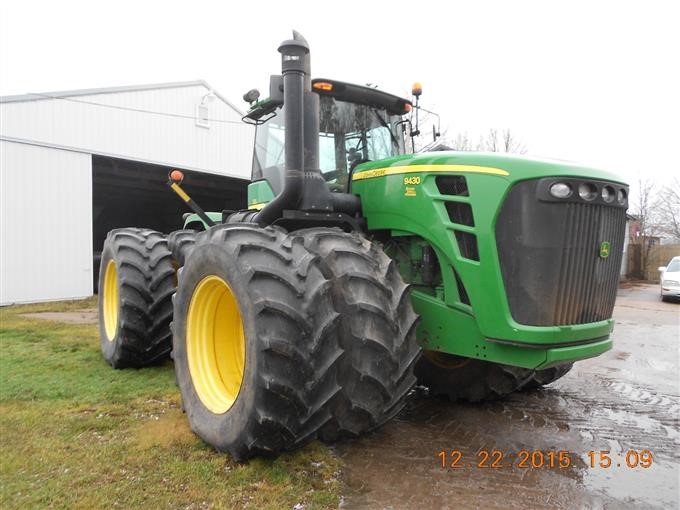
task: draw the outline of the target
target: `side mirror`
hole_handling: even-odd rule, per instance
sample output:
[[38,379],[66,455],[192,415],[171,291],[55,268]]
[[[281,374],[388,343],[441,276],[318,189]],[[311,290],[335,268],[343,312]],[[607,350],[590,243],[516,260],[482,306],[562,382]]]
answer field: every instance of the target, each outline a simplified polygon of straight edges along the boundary
[[[270,96],[264,100],[254,104],[242,119],[246,123],[257,125],[264,123],[265,121],[274,116],[277,108],[283,105],[284,101],[283,88],[283,79],[282,75],[272,75],[270,78]],[[255,98],[255,91],[259,96],[259,92],[254,89],[244,95],[244,99],[246,100]]]
[[659,268],[658,266],[658,271],[661,272],[665,272],[667,268],[666,266],[660,266]]

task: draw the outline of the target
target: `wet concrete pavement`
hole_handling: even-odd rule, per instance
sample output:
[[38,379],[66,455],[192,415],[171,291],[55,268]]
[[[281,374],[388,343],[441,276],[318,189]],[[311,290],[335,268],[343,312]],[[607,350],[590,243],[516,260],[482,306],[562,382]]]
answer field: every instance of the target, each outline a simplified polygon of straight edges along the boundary
[[[402,414],[379,431],[336,448],[346,464],[344,479],[346,485],[342,507],[351,509],[528,508],[679,508],[680,500],[680,304],[660,302],[658,286],[644,285],[619,290],[615,314],[614,348],[602,356],[577,363],[567,376],[542,390],[516,394],[503,401],[478,405],[461,404],[430,397],[423,391],[417,391]],[[488,465],[502,456],[497,468],[479,468],[483,450],[489,452]],[[526,468],[518,467],[522,449],[530,454]],[[608,462],[598,452],[607,450],[612,466],[600,467]],[[569,457],[570,467],[559,468],[561,451],[563,466]],[[644,468],[648,461],[647,449],[653,455],[651,466]],[[447,466],[443,469],[441,451]],[[591,467],[591,450],[595,465]]]

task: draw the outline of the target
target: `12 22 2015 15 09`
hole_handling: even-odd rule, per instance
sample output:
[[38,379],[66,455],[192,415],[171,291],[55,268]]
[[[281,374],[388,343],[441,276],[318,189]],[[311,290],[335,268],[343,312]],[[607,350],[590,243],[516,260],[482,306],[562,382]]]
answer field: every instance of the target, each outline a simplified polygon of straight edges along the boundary
[[[524,449],[517,452],[506,452],[496,449],[480,449],[476,454],[474,461],[466,460],[462,451],[455,450],[442,450],[436,454],[443,469],[461,469],[470,467],[484,469],[514,468],[527,469],[567,469],[573,466],[573,459],[581,457],[577,454],[563,450],[528,450]],[[624,452],[614,453],[607,450],[595,451],[589,451],[585,457],[587,466],[591,468],[604,468],[623,467],[633,469],[638,468],[647,469],[653,466],[653,453],[649,450],[639,450],[631,449]]]

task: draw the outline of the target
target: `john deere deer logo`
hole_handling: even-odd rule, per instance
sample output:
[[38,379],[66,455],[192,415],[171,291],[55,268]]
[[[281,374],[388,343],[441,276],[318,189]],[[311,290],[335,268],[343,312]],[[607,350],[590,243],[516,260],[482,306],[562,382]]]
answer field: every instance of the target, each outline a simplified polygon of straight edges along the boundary
[[606,258],[609,256],[610,252],[610,243],[607,241],[605,241],[601,243],[599,252],[599,256],[602,258]]

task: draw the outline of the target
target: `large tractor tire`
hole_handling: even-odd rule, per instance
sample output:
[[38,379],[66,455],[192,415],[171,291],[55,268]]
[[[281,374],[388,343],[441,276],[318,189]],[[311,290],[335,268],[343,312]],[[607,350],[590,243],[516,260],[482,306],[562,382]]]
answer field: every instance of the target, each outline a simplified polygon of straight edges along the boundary
[[167,356],[171,349],[172,294],[175,290],[175,272],[165,236],[153,230],[137,228],[121,228],[108,233],[102,252],[99,279],[99,307],[100,343],[103,357],[113,368],[141,367],[159,362]]
[[184,266],[187,257],[195,244],[197,232],[194,230],[186,229],[171,232],[167,237],[168,247],[178,268]]
[[407,395],[415,384],[414,367],[421,352],[416,340],[416,325],[418,317],[413,310],[410,300],[409,288],[403,281],[395,264],[377,244],[356,233],[346,233],[338,229],[316,228],[297,231],[290,234],[302,239],[307,250],[322,257],[332,281],[335,306],[341,316],[340,347],[344,350],[337,379],[341,389],[333,402],[333,419],[319,432],[323,440],[334,440],[344,437],[354,437],[378,427],[394,416],[404,407]]
[[317,435],[318,430],[332,418],[328,406],[339,390],[336,381],[338,361],[342,354],[337,342],[340,324],[332,303],[331,284],[323,272],[321,259],[307,251],[301,242],[291,238],[281,229],[247,224],[217,225],[201,234],[181,273],[174,304],[173,339],[173,356],[183,404],[193,431],[210,445],[240,460],[256,455],[274,454],[300,446]]
[[527,384],[522,388],[526,390],[537,389],[543,386],[550,384],[566,375],[573,367],[573,363],[569,363],[565,364],[559,365],[553,367],[541,370],[537,370]]
[[434,351],[425,351],[416,368],[416,374],[420,384],[428,387],[431,394],[447,396],[451,400],[463,400],[471,402],[477,402],[489,400],[497,400],[523,388],[534,376],[534,370],[515,367],[469,358],[465,358]]

